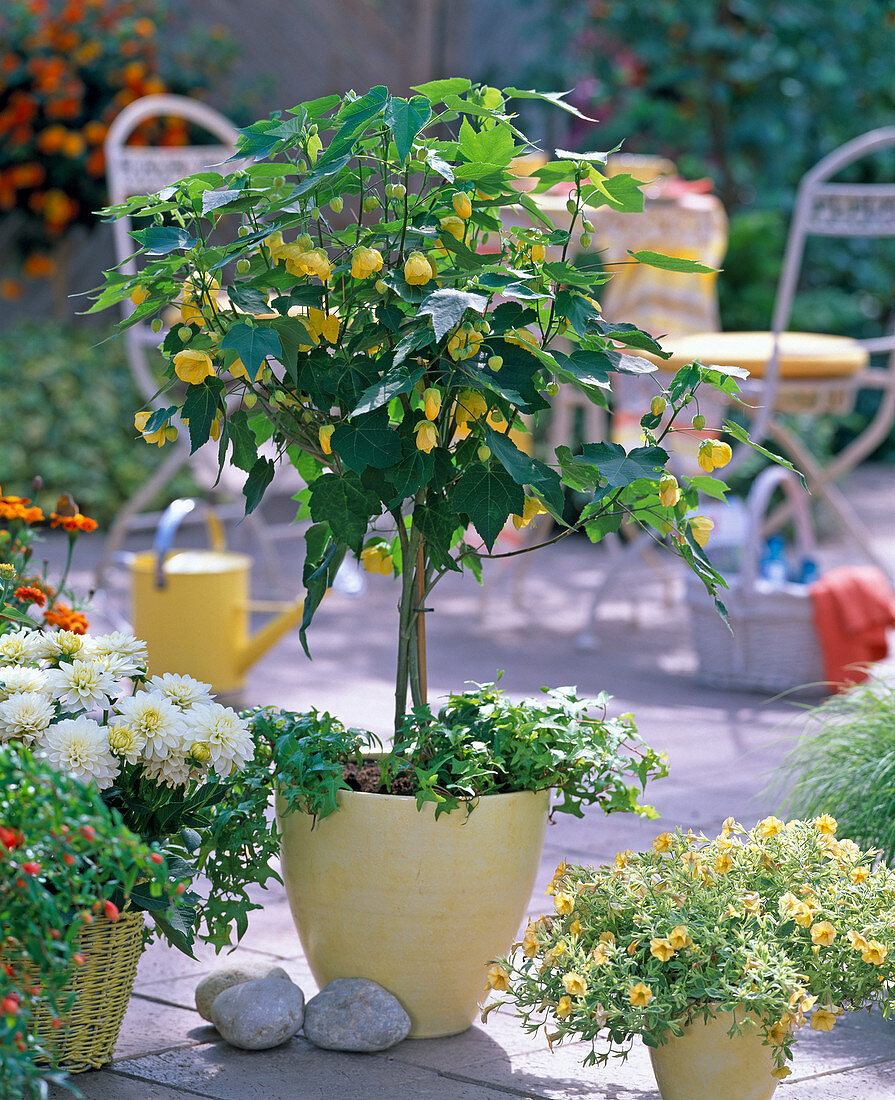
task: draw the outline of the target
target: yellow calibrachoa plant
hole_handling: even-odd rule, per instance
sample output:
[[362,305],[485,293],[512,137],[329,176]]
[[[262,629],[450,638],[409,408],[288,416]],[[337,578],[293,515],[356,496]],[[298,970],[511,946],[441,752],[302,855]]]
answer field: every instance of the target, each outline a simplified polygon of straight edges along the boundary
[[895,1009],[895,870],[876,863],[877,855],[835,835],[836,821],[826,814],[809,821],[766,818],[748,832],[730,817],[714,839],[681,831],[660,834],[646,852],[621,852],[611,865],[594,868],[561,864],[548,889],[554,900],[554,912],[529,923],[517,955],[494,963],[507,975],[508,996],[497,1004],[513,1004],[526,1029],[533,1032],[546,1022],[555,1039],[601,1041],[602,1049],[588,1054],[585,1063],[605,1062],[611,1054],[625,1056],[635,1034],[653,1047],[678,1034],[691,1021],[723,1010],[739,1021],[746,1012],[759,1021],[766,1042],[773,1048],[776,1077],[786,1077],[794,1035],[806,1022],[816,1031],[830,1031],[843,1011],[879,1004],[886,1015]]

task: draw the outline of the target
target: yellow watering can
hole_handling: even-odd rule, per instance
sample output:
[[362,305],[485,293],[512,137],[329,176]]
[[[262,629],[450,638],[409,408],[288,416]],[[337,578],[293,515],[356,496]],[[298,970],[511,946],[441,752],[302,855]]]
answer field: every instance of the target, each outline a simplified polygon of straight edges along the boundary
[[[214,512],[205,506],[211,549],[171,551],[173,540],[181,521],[197,508],[197,500],[177,499],[168,507],[159,523],[152,550],[136,554],[130,564],[134,634],[147,642],[150,674],[157,675],[169,672],[189,675],[210,684],[218,696],[238,696],[244,688],[246,672],[284,634],[302,620],[304,602],[250,601],[249,595],[250,556],[226,550],[223,528]],[[252,611],[277,613],[259,632],[249,636],[249,616]]]

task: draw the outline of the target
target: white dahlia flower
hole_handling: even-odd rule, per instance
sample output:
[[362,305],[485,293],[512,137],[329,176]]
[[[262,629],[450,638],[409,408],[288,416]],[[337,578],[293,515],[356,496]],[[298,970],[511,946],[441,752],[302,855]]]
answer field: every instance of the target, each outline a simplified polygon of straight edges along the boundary
[[111,698],[116,692],[115,676],[101,664],[77,659],[55,668],[47,670],[45,674],[51,692],[62,705],[73,710],[89,710],[95,707],[105,709],[110,705]]
[[183,756],[185,752],[184,741],[189,742],[182,713],[169,699],[155,692],[141,691],[132,696],[123,698],[116,706],[117,720],[116,725],[121,725],[132,730],[143,739],[142,752],[146,757],[161,761],[172,757]]
[[197,680],[189,676],[170,673],[151,677],[148,682],[149,690],[163,695],[169,699],[182,710],[186,710],[198,703],[205,703],[212,702],[211,685]]
[[0,703],[0,742],[16,739],[31,744],[38,740],[49,726],[55,715],[55,708],[47,696],[36,691],[20,691],[12,694]]
[[234,710],[216,703],[196,704],[186,715],[191,742],[207,745],[212,766],[217,775],[224,778],[232,773],[234,766],[241,768],[254,755],[254,747],[249,728],[249,721],[241,718]]
[[82,657],[89,655],[90,641],[88,637],[67,631],[54,631],[45,633],[35,632],[37,639],[35,643],[35,657],[55,662],[62,658]]
[[40,636],[40,631],[24,629],[10,631],[0,635],[0,665],[6,665],[27,664],[36,658]]
[[59,770],[69,772],[77,778],[94,780],[100,789],[110,786],[119,772],[119,762],[110,751],[106,729],[84,715],[75,718],[62,720],[48,727],[41,739],[40,746],[47,759]]
[[115,671],[116,675],[125,676],[144,675],[147,667],[148,656],[146,643],[129,633],[116,631],[109,634],[96,636],[91,639],[91,655],[94,660],[105,659],[109,667]]
[[41,669],[27,665],[13,665],[0,667],[0,699],[6,699],[14,694],[24,692],[41,692],[46,695],[50,695],[50,691],[45,672]]

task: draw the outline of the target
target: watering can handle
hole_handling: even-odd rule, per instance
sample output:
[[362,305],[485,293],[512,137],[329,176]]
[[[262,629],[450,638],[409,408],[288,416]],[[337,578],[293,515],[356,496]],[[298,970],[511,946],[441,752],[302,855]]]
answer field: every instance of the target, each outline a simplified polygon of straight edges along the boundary
[[205,502],[200,502],[193,498],[178,498],[171,503],[163,513],[158,525],[153,543],[153,551],[156,555],[155,582],[157,588],[162,589],[166,586],[166,578],[164,568],[166,554],[171,548],[176,533],[182,521],[196,509],[201,503],[205,511],[206,524],[212,549],[216,551],[225,550],[226,542],[223,527],[213,508]]

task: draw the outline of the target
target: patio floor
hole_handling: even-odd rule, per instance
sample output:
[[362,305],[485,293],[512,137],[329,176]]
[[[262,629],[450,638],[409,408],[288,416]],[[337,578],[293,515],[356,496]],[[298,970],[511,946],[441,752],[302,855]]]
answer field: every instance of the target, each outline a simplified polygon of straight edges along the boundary
[[[686,610],[680,599],[665,605],[663,576],[641,561],[627,569],[602,607],[594,651],[576,647],[588,596],[606,568],[606,551],[572,538],[533,556],[523,587],[524,607],[509,604],[510,572],[494,564],[483,594],[473,582],[448,579],[435,593],[429,618],[431,699],[470,680],[487,680],[505,668],[503,684],[510,693],[530,694],[543,685],[576,684],[584,695],[607,689],[619,711],[634,711],[644,740],[668,753],[671,776],[650,788],[649,797],[662,812],[661,823],[590,812],[582,822],[561,816],[549,831],[530,911],[533,916],[547,909],[544,887],[560,858],[599,863],[622,848],[646,846],[657,832],[680,825],[711,833],[731,813],[748,826],[780,806],[765,790],[775,767],[800,729],[800,699],[767,701],[761,696],[708,690],[694,683]],[[299,1037],[272,1051],[247,1052],[230,1048],[197,1016],[192,996],[197,980],[218,964],[213,951],[199,949],[195,961],[157,943],[146,951],[114,1061],[107,1069],[75,1078],[87,1100],[170,1100],[194,1096],[228,1100],[356,1100],[424,1097],[433,1100],[496,1100],[500,1097],[659,1100],[645,1048],[636,1044],[629,1059],[600,1068],[582,1068],[583,1047],[548,1048],[543,1032],[529,1038],[508,1014],[496,1013],[457,1038],[405,1041],[384,1054],[354,1055],[321,1051]],[[306,662],[294,633],[256,665],[249,678],[245,702],[329,709],[348,722],[386,733],[390,724],[395,588],[391,578],[371,577],[362,598],[331,593],[311,630],[312,663]],[[874,1014],[845,1017],[829,1035],[804,1030],[797,1041],[793,1075],[777,1092],[788,1100],[869,1100],[895,1096],[895,1026]],[[237,954],[277,961],[310,997],[317,990],[300,948],[282,889],[266,891]],[[895,566],[895,517],[890,507],[892,470],[869,466],[858,472],[849,493],[877,538],[876,550]],[[823,564],[859,559],[844,543],[832,539],[822,550]]]

